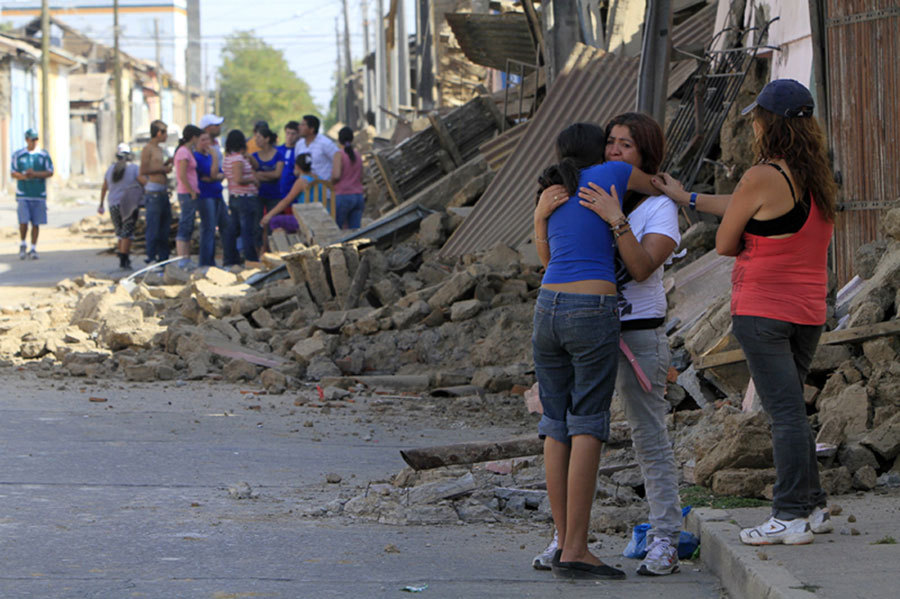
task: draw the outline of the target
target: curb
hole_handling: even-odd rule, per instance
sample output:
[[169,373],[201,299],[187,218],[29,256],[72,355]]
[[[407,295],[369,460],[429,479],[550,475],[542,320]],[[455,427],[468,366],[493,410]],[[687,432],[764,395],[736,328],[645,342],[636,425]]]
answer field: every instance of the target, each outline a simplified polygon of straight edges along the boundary
[[701,541],[700,557],[703,564],[718,577],[732,599],[810,599],[816,595],[805,590],[803,583],[775,561],[762,561],[758,556],[758,552],[766,547],[752,547],[741,544],[738,538],[739,530],[728,511],[708,508],[695,508],[686,517],[686,529],[700,537]]

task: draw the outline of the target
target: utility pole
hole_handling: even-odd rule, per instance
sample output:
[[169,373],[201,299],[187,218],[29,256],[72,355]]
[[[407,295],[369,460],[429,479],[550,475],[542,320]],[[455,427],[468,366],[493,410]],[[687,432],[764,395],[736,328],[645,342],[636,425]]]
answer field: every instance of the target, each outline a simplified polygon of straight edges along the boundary
[[670,35],[672,24],[671,0],[648,0],[638,78],[637,109],[654,117],[665,130],[665,104],[666,100],[670,57]]
[[345,101],[344,78],[341,61],[341,42],[339,28],[339,17],[335,16],[335,30],[337,50],[336,73],[337,114],[338,121],[346,124],[346,106]]
[[369,13],[367,0],[360,0],[360,5],[363,18],[362,22],[364,53],[365,64],[364,69],[364,106],[365,116],[364,120],[368,123],[368,114],[374,110],[373,105],[373,83],[372,72],[368,66],[368,59],[370,52],[369,25]]
[[376,17],[375,21],[376,39],[376,104],[373,109],[376,116],[376,129],[380,132],[387,130],[387,117],[380,107],[387,107],[387,86],[386,59],[386,39],[384,25],[384,9],[383,0],[376,0]]
[[203,94],[204,112],[205,114],[210,112],[209,107],[209,80],[208,71],[209,59],[208,55],[209,49],[209,44],[208,42],[203,45],[203,62],[202,66],[203,78]]
[[431,25],[431,0],[417,0],[417,21],[416,25],[417,47],[417,86],[416,90],[418,107],[422,110],[429,112],[434,109],[434,96],[433,91],[434,83],[433,35]]
[[[41,63],[42,67],[42,121],[41,125],[42,129],[41,134],[44,148],[49,150],[50,146],[50,91],[49,80],[50,58],[50,24],[48,0],[42,0],[41,24],[42,34],[42,39],[41,43],[42,53]],[[16,140],[17,143],[22,140]]]
[[160,120],[162,119],[162,76],[161,55],[161,51],[159,35],[159,18],[154,18],[154,32],[155,56],[157,80],[157,95],[158,113],[156,118]]
[[124,123],[121,64],[119,48],[119,5],[118,0],[114,0],[113,10],[114,24],[113,30],[114,36],[114,75],[115,97],[116,131],[117,143],[122,143],[124,140]]
[[347,125],[354,128],[358,127],[358,116],[357,112],[355,83],[353,77],[353,69],[350,46],[349,11],[348,4],[348,0],[343,0],[344,28],[344,51],[345,89],[345,113]]
[[392,67],[396,66],[397,75],[395,93],[396,106],[398,114],[400,114],[400,106],[410,106],[410,79],[409,56],[409,43],[405,21],[405,2],[399,1],[395,17],[395,33],[396,63],[392,63]]
[[544,30],[543,37],[548,56],[545,57],[547,76],[548,87],[562,71],[576,43],[582,40],[580,27],[578,21],[578,6],[576,0],[549,0],[542,3],[542,21]]

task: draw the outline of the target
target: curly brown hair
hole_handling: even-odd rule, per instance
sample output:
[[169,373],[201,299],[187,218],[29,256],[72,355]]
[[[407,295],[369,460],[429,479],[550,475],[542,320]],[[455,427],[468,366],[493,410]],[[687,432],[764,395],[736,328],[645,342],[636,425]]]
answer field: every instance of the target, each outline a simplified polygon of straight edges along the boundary
[[836,207],[837,185],[834,180],[833,172],[829,162],[824,134],[815,117],[783,117],[757,106],[751,114],[761,126],[762,133],[754,139],[754,152],[759,163],[783,159],[787,164],[795,181],[799,186],[801,199],[809,192],[827,221],[834,221]]

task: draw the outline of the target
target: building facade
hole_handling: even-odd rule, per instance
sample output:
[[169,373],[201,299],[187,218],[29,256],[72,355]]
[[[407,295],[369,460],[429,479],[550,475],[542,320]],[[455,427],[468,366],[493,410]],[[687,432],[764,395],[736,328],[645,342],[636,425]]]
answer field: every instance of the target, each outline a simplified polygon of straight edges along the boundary
[[[119,0],[120,49],[132,56],[150,61],[159,61],[163,70],[172,74],[179,82],[198,87],[202,85],[199,0]],[[80,0],[76,3],[50,0],[50,14],[89,37],[109,46],[113,46],[113,0]],[[40,15],[41,5],[40,0],[0,0],[3,20],[19,28]]]

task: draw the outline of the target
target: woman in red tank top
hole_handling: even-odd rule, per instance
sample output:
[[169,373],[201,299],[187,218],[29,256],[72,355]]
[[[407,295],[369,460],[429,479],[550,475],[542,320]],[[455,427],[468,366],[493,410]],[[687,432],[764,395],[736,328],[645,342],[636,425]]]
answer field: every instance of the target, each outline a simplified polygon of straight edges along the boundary
[[731,196],[686,193],[677,181],[664,175],[654,182],[677,203],[722,216],[715,247],[720,254],[737,256],[732,275],[732,329],[743,350],[757,392],[772,423],[776,476],[771,517],[759,526],[741,530],[741,542],[752,545],[812,543],[815,533],[829,533],[833,527],[819,478],[814,436],[808,422],[803,394],[804,382],[826,319],[827,251],[833,231],[836,189],[823,134],[813,114],[813,99],[808,89],[795,80],[783,79],[770,82],[743,114],[752,113],[757,163],[744,174]]

